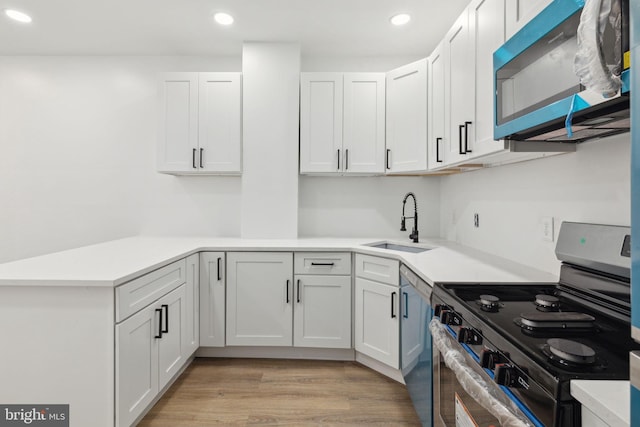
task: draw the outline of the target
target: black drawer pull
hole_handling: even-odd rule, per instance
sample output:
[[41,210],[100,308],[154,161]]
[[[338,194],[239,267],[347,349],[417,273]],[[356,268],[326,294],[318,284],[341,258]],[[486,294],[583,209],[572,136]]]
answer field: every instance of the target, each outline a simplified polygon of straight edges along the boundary
[[463,130],[465,127],[465,125],[459,125],[459,154],[461,155],[466,154],[463,150],[463,141],[462,134]]
[[290,302],[289,287],[289,280],[287,280],[286,283],[286,303],[288,304]]
[[158,332],[159,333],[153,337],[157,338],[162,338],[163,331],[162,327],[163,319],[163,310],[160,308],[158,308],[154,310],[156,311],[154,312],[159,313]]
[[391,318],[395,318],[397,317],[395,313],[395,299],[396,293],[394,290],[391,295]]
[[440,158],[440,143],[442,142],[442,138],[436,138],[436,162],[440,163],[444,161],[441,159]]
[[334,266],[335,264],[334,262],[326,263],[316,262],[312,262],[311,265],[314,266]]
[[169,306],[166,304],[161,305],[161,306],[165,313],[164,320],[165,324],[165,328],[160,330],[163,333],[168,333],[169,331]]
[[218,257],[217,260],[217,280],[220,281],[221,281],[221,257]]
[[298,279],[297,282],[297,292],[296,290],[297,298],[297,303],[299,303],[301,302],[300,295],[300,279]]
[[407,292],[403,292],[405,302],[404,305],[404,312],[403,317],[406,319],[408,319],[409,315],[408,310],[408,294]]
[[196,148],[193,148],[192,155],[192,167],[195,169],[197,169],[196,162]]

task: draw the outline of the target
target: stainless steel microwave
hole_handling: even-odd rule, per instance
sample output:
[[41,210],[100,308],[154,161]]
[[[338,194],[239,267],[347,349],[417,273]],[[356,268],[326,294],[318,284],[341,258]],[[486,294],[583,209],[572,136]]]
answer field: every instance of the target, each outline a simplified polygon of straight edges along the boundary
[[629,0],[555,0],[494,53],[494,139],[507,139],[521,141],[581,142],[586,140],[629,131],[629,80],[630,76],[629,41]]

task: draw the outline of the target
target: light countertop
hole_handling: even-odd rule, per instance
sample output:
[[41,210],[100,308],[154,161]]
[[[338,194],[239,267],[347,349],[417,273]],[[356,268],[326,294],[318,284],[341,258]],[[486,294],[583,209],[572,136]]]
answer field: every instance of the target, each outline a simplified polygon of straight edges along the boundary
[[[365,244],[387,240],[382,238],[307,238],[274,240],[269,239],[212,238],[144,237],[130,237],[31,258],[0,264],[0,286],[117,286],[169,263],[194,253],[205,251],[348,251],[397,259],[404,263],[429,284],[442,282],[557,282],[557,276],[520,264],[445,240],[437,239],[425,239],[418,245],[434,249],[419,253],[410,253],[370,247]],[[405,245],[412,245],[409,241],[390,240]]]
[[583,405],[596,415],[603,421],[610,426],[623,427],[630,425],[630,381],[610,381],[604,380],[600,381],[590,380],[571,380],[571,395]]

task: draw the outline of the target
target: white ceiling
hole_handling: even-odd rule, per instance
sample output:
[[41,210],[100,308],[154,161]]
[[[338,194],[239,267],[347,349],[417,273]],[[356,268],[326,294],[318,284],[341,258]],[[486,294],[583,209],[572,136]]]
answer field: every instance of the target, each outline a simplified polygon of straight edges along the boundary
[[[303,56],[389,56],[428,55],[470,0],[188,0],[0,0],[0,9],[14,8],[30,14],[34,21],[30,24],[21,24],[10,20],[3,13],[0,17],[0,55],[240,55],[242,41],[297,41],[301,43]],[[213,22],[212,15],[218,11],[225,11],[232,14],[236,21],[231,27],[221,27]],[[400,12],[411,13],[412,21],[404,27],[393,27],[389,22],[389,17]]]

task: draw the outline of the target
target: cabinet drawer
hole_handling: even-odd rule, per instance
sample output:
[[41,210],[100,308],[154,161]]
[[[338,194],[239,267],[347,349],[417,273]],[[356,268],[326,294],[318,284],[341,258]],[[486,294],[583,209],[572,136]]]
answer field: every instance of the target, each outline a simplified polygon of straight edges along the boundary
[[297,252],[294,256],[294,270],[295,274],[306,274],[310,275],[314,274],[347,275],[351,274],[351,253],[334,253],[312,252]]
[[179,286],[186,282],[186,259],[182,259],[124,284],[116,288],[116,322],[119,322],[128,317]]
[[355,272],[356,276],[396,286],[399,286],[399,261],[395,260],[360,254],[356,254],[355,260],[356,260]]

